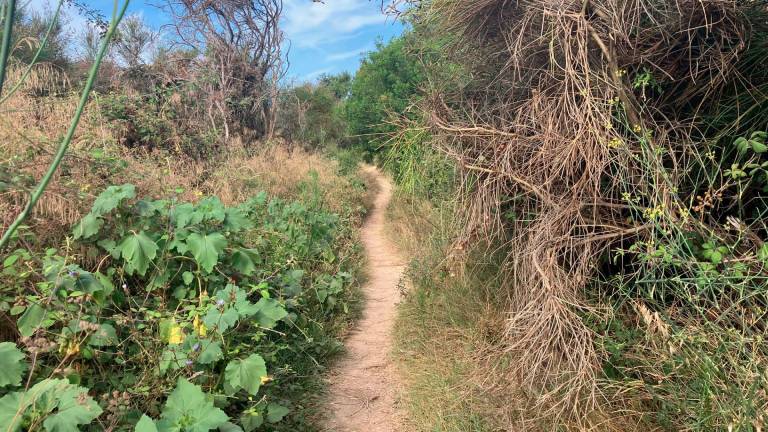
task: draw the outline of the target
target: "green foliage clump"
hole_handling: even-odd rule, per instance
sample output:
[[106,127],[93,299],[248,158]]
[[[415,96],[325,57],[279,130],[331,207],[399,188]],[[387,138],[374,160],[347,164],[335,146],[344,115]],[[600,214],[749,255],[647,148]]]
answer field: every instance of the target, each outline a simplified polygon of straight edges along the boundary
[[134,185],[109,186],[95,201],[90,212],[73,228],[73,237],[57,249],[49,249],[40,255],[21,248],[3,260],[0,309],[16,319],[19,343],[0,343],[0,427],[13,431],[136,430],[140,431],[291,430],[307,427],[307,392],[314,390],[323,360],[341,348],[335,337],[352,312],[356,247],[348,238],[351,230],[339,216],[302,203],[270,199],[263,192],[242,204],[228,208],[217,197],[207,197],[194,204],[176,199],[138,199]]
[[408,51],[409,39],[405,36],[397,38],[386,44],[378,43],[377,48],[364,59],[352,83],[350,95],[345,111],[351,138],[368,153],[369,158],[380,151],[381,146],[399,129],[392,121],[402,115],[406,115],[418,94],[419,88],[425,79],[425,73],[415,57]]
[[347,72],[339,75],[324,76],[316,83],[308,83],[285,90],[280,97],[280,114],[278,118],[278,128],[282,136],[289,141],[295,141],[312,148],[327,148],[333,146],[343,145],[346,140],[346,122],[343,116],[343,112],[352,78]]

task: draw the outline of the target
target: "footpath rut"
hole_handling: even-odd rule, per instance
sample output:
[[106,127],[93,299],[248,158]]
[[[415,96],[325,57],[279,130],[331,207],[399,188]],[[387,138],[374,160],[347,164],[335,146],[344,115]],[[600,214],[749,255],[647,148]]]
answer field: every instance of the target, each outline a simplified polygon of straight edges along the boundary
[[372,212],[362,227],[362,238],[368,262],[368,281],[363,288],[365,304],[361,320],[345,341],[346,353],[330,374],[329,394],[326,409],[328,419],[325,424],[327,432],[397,432],[399,421],[396,408],[396,398],[397,384],[394,365],[391,360],[392,336],[397,304],[400,298],[399,284],[405,265],[394,244],[387,239],[384,230],[386,209],[392,195],[392,183],[373,166],[364,168],[377,180],[379,189]]

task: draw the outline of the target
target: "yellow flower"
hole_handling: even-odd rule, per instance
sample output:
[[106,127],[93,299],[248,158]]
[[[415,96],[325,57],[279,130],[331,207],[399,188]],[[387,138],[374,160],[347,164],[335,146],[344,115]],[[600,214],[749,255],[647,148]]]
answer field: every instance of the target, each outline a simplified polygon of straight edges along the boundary
[[183,335],[181,327],[177,324],[174,319],[171,325],[169,332],[169,344],[181,344],[183,341]]
[[617,138],[613,138],[609,141],[608,146],[609,148],[614,149],[620,148],[622,147],[624,143],[621,139]]
[[77,342],[73,341],[69,341],[67,345],[66,354],[66,356],[70,356],[78,354],[80,351],[80,346]]
[[193,321],[193,326],[194,330],[199,337],[205,337],[207,333],[207,328],[204,323],[201,322],[198,315],[196,315]]
[[262,376],[260,379],[262,385],[267,383],[273,380],[272,379],[272,378],[268,376]]

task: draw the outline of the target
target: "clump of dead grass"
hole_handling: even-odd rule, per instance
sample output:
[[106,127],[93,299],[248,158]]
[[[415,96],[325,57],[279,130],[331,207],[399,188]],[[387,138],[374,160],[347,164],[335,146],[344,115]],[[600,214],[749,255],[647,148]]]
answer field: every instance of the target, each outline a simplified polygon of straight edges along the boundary
[[[504,350],[514,356],[516,365],[508,376],[513,385],[521,384],[527,396],[521,401],[533,424],[541,420],[576,428],[622,428],[645,419],[629,389],[605,392],[602,366],[606,358],[594,330],[582,319],[586,315],[610,319],[610,306],[586,298],[606,254],[615,245],[655,236],[662,218],[660,233],[675,229],[698,188],[688,176],[699,145],[694,138],[703,125],[694,113],[709,109],[725,98],[735,82],[749,81],[737,67],[767,11],[757,3],[716,0],[698,1],[528,1],[484,0],[471,2],[436,0],[422,2],[421,19],[451,36],[449,57],[461,67],[466,79],[434,89],[423,104],[436,147],[455,161],[460,173],[463,223],[458,248],[465,248],[477,242],[506,243],[509,253],[503,266],[503,291],[508,294]],[[645,72],[665,81],[664,94],[645,97],[656,88],[636,81]],[[699,220],[684,227],[707,235],[720,231],[715,221]],[[641,196],[644,220],[633,215],[627,196]],[[755,91],[751,104],[760,100]]]

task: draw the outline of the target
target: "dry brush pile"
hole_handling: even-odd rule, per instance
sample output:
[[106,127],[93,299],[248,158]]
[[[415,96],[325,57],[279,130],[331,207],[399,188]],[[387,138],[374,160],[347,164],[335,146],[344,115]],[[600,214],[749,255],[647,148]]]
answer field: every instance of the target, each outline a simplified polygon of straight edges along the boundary
[[510,381],[525,388],[529,426],[559,424],[573,427],[623,430],[652,427],[680,430],[760,430],[768,403],[765,349],[768,257],[766,224],[768,180],[764,132],[768,122],[768,5],[765,1],[689,0],[472,1],[432,0],[417,5],[417,26],[438,29],[448,47],[446,57],[459,66],[451,82],[439,82],[423,104],[435,145],[455,161],[461,172],[465,223],[462,246],[481,238],[507,243],[506,282],[509,311],[504,348],[518,360]]

